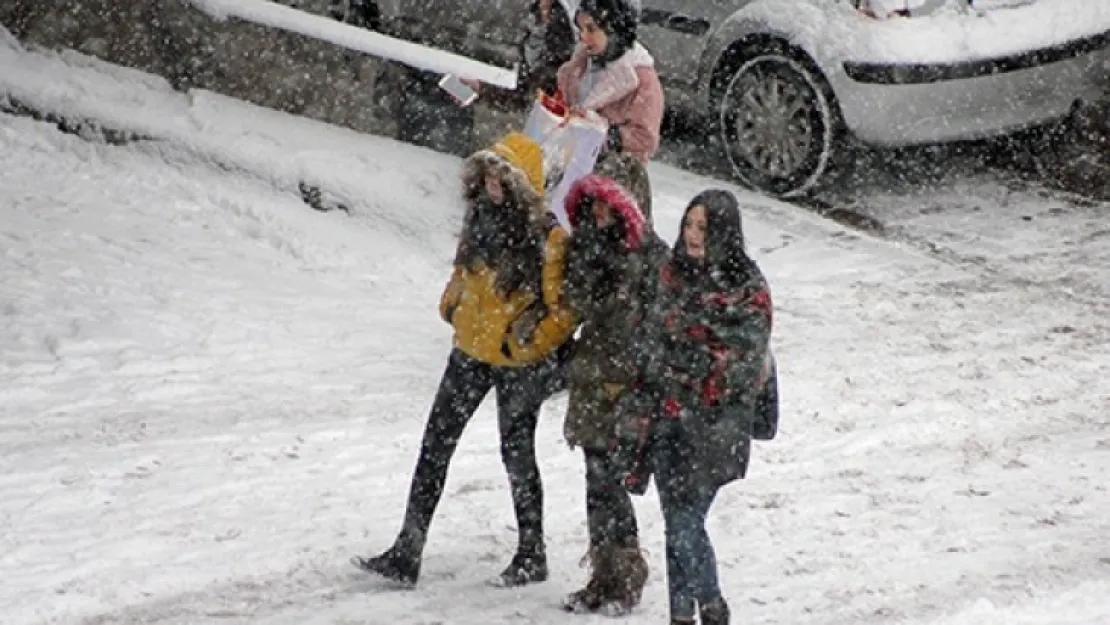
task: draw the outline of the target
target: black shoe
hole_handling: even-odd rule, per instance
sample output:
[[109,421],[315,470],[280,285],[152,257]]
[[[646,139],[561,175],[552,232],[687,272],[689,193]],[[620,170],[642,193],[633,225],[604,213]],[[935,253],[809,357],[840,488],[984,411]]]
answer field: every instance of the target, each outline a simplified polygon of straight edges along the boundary
[[730,621],[730,611],[726,602],[722,596],[708,603],[700,606],[699,605],[700,625],[729,625]]
[[548,577],[548,570],[545,554],[517,553],[509,564],[498,577],[491,581],[492,585],[503,587],[516,587],[538,582],[546,581]]
[[419,576],[421,563],[419,559],[411,556],[394,547],[382,554],[374,557],[364,557],[356,556],[351,559],[351,563],[365,571],[377,574],[389,580],[410,586],[415,585]]

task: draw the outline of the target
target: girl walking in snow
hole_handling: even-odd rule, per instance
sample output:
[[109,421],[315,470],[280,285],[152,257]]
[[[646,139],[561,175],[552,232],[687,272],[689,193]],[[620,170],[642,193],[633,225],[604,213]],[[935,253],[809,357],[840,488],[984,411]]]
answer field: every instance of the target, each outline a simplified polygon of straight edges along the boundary
[[569,61],[560,68],[557,75],[558,87],[572,112],[594,111],[609,123],[609,136],[606,145],[606,151],[629,153],[645,163],[658,151],[664,107],[664,97],[651,54],[636,40],[641,10],[637,0],[582,0],[575,16],[580,44]]
[[[701,625],[727,625],[730,611],[719,587],[716,558],[704,523],[719,488],[746,475],[753,429],[758,432],[758,403],[771,369],[768,346],[773,318],[768,285],[756,263],[746,254],[738,202],[730,192],[710,189],[696,196],[687,207],[671,260],[661,271],[655,307],[644,328],[656,340],[636,342],[641,391],[621,406],[623,439],[634,451],[626,484],[640,490],[653,470],[665,524],[667,573],[672,625],[693,624],[697,611]],[[649,398],[645,412],[642,399]]]
[[558,375],[568,341],[576,326],[576,317],[561,299],[566,232],[557,226],[543,203],[542,149],[532,140],[521,133],[510,133],[490,149],[477,152],[464,162],[463,187],[467,208],[452,275],[440,301],[441,316],[454,327],[454,344],[428,419],[413,476],[403,525],[391,548],[378,556],[353,559],[359,567],[405,584],[417,583],[428,530],[444,488],[449,464],[467,423],[491,389],[496,389],[502,460],[507,470],[518,530],[517,552],[496,581],[509,587],[546,580],[548,574],[543,531],[543,492],[533,443],[540,407],[552,391],[552,378]]
[[625,614],[639,603],[649,570],[640,548],[637,521],[629,493],[621,486],[608,448],[616,428],[615,403],[633,380],[634,364],[629,359],[633,330],[649,305],[650,289],[667,254],[667,247],[652,229],[650,219],[651,194],[645,169],[634,157],[615,154],[598,165],[597,173],[578,180],[569,192],[565,207],[574,232],[568,250],[565,290],[567,301],[582,321],[581,332],[568,368],[569,402],[564,428],[567,443],[583,450],[586,468],[586,506],[591,576],[584,588],[568,595],[563,605],[568,612],[602,612],[612,615]]

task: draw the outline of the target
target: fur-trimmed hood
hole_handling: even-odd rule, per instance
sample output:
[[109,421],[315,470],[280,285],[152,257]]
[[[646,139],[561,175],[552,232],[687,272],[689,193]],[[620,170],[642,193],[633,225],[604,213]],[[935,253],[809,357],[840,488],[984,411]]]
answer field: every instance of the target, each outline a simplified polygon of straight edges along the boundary
[[587,199],[604,201],[618,214],[624,225],[624,244],[626,249],[631,251],[639,249],[644,242],[645,219],[632,194],[614,180],[594,174],[590,174],[575,182],[569,191],[565,203],[565,209],[572,228],[577,228],[581,215],[581,204]]
[[506,191],[515,201],[514,205],[529,211],[530,223],[541,226],[546,223],[547,213],[544,198],[544,178],[542,149],[539,144],[522,133],[511,132],[491,147],[474,153],[464,161],[462,172],[463,194],[469,205],[474,202],[484,186],[485,175],[495,173],[501,179]]

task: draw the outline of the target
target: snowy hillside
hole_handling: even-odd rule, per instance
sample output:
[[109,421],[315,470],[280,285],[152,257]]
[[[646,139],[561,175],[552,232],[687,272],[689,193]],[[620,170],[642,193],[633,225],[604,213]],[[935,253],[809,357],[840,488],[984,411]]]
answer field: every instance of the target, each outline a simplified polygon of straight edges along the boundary
[[[483,582],[509,558],[515,535],[490,405],[483,406],[459,448],[416,591],[395,591],[349,567],[347,556],[385,549],[397,528],[421,429],[451,340],[435,309],[459,216],[456,159],[209,96],[180,97],[157,79],[83,59],[0,48],[0,92],[57,112],[99,120],[149,137],[121,148],[89,142],[28,119],[0,115],[0,456],[1,608],[4,623],[455,624],[613,622],[601,617],[568,618],[553,606],[585,577],[577,564],[585,549],[581,458],[561,444],[563,398],[548,403],[538,439],[547,497],[551,581],[521,590],[490,589]],[[1098,310],[1021,281],[1005,281],[848,231],[789,206],[746,194],[746,233],[771,282],[777,306],[774,342],[781,368],[784,417],[779,440],[757,445],[749,479],[722,492],[710,522],[736,621],[748,624],[1088,625],[1109,623],[1110,521],[1110,351]],[[637,502],[653,569],[643,606],[627,623],[664,623],[666,609],[661,522],[653,490]],[[662,166],[652,168],[660,233],[673,240],[684,201],[714,182]],[[294,193],[304,178],[353,199],[352,215],[312,212]]]

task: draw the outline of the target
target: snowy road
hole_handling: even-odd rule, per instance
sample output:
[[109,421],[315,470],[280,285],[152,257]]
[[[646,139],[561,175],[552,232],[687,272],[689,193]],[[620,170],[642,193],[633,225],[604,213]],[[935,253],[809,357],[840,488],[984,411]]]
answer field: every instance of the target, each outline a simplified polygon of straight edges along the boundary
[[[955,263],[974,266],[1001,281],[1053,290],[1062,296],[1110,312],[1110,229],[1107,225],[1109,205],[1045,188],[1036,177],[1013,166],[1012,160],[1024,157],[1021,150],[1030,146],[995,141],[895,150],[859,150],[850,174],[811,203],[835,217]],[[665,141],[659,159],[667,163],[722,180],[730,179],[729,164],[716,141],[704,142],[696,130],[676,132]]]
[[[483,585],[507,560],[515,533],[489,405],[482,408],[462,443],[427,551],[424,580],[415,591],[394,591],[350,569],[348,555],[385,548],[397,527],[415,448],[451,337],[434,312],[458,219],[455,159],[200,94],[189,101],[151,78],[98,64],[0,49],[0,87],[161,139],[120,147],[85,141],[29,119],[0,116],[0,465],[1,607],[4,623],[549,624],[569,622],[553,605],[584,578],[576,564],[585,547],[580,458],[560,443],[562,398],[546,406],[539,443],[546,488],[552,580],[532,588],[509,592]],[[852,625],[859,623],[1085,625],[1110,622],[1104,579],[1110,571],[1110,387],[1110,339],[1100,293],[1061,298],[1050,285],[1062,276],[1106,279],[1094,266],[1026,262],[1027,281],[1003,280],[979,263],[954,262],[841,228],[795,208],[745,194],[747,237],[771,281],[777,305],[775,347],[781,363],[784,419],[779,441],[758,445],[749,481],[724,491],[710,521],[738,623]],[[661,520],[651,492],[638,503],[653,572],[643,606],[627,623],[665,621]],[[661,165],[652,168],[661,233],[672,240],[684,202],[711,181]],[[306,177],[354,197],[353,218],[309,211],[292,190]]]

